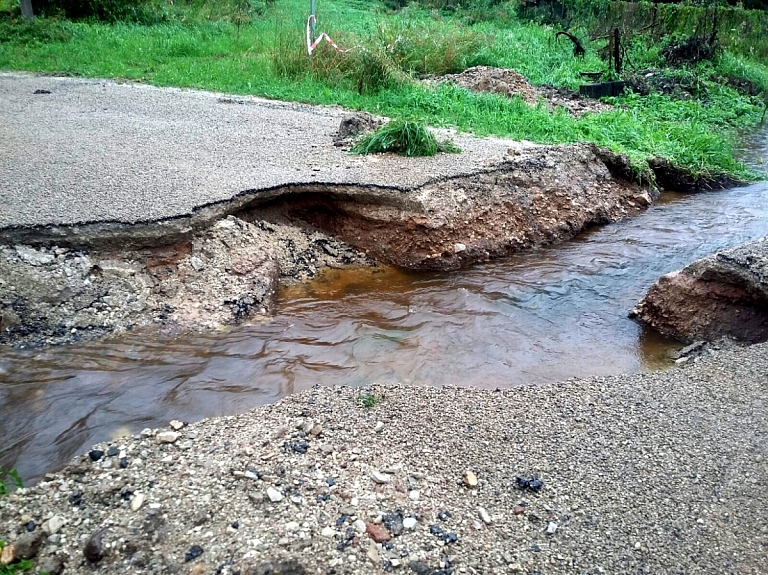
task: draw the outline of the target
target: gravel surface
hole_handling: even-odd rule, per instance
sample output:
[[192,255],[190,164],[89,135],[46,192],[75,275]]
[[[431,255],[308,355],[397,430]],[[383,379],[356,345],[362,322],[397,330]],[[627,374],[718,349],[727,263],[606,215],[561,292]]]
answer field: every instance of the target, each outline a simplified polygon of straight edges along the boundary
[[386,186],[395,189],[411,189],[434,179],[471,173],[501,162],[511,142],[460,136],[455,139],[464,152],[425,158],[352,156],[332,143],[345,111],[339,108],[301,105],[240,96],[105,81],[0,73],[0,139],[5,143],[0,149],[0,227],[102,221],[138,222],[188,214],[195,207],[230,198],[243,191],[264,189],[294,183],[343,183]]
[[381,573],[387,571],[425,574],[572,573],[764,573],[768,560],[768,440],[768,345],[741,348],[722,344],[702,350],[683,365],[664,372],[569,381],[553,385],[493,392],[451,387],[373,386],[368,389],[316,388],[246,414],[182,424],[103,444],[40,484],[0,500],[0,537],[15,544],[11,554],[31,555],[51,573],[141,573],[226,574]]

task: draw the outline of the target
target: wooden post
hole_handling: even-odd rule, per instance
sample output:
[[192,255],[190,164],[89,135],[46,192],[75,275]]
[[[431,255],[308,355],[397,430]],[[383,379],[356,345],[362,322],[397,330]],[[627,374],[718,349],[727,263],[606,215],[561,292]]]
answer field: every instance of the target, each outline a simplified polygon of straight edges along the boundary
[[23,19],[28,20],[32,19],[34,16],[32,2],[32,0],[20,0],[20,5]]

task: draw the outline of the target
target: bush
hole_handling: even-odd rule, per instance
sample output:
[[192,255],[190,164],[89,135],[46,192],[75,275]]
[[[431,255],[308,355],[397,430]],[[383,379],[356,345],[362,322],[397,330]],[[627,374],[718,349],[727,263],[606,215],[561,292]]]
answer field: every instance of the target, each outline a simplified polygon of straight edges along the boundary
[[166,16],[162,9],[147,0],[33,0],[33,7],[37,15],[49,16],[62,15],[72,20],[85,19],[92,19],[109,22],[128,21],[149,24],[159,23],[166,20]]
[[365,136],[351,149],[352,153],[364,155],[376,153],[394,152],[408,157],[423,156],[433,156],[438,152],[457,153],[461,151],[451,140],[438,141],[430,130],[423,123],[405,120],[392,120],[374,133]]

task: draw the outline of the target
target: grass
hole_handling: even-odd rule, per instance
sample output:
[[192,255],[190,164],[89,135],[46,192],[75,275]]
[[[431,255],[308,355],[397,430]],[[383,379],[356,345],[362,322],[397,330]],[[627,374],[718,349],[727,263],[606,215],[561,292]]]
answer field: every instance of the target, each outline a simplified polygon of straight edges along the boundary
[[23,487],[23,481],[16,469],[5,471],[0,469],[0,497],[7,495],[14,488],[19,488]]
[[437,152],[456,153],[462,151],[450,140],[438,140],[430,130],[421,122],[397,119],[389,122],[371,134],[367,134],[354,145],[351,152],[355,154],[365,155],[370,154],[392,152],[409,157],[424,156],[434,156]]
[[[677,100],[660,94],[645,98],[631,95],[613,100],[620,110],[573,119],[567,112],[490,94],[475,94],[454,86],[425,84],[414,81],[420,75],[453,72],[478,64],[515,68],[536,85],[545,84],[574,89],[582,82],[580,73],[603,69],[605,65],[596,54],[601,42],[588,42],[586,33],[575,30],[585,41],[587,57],[574,59],[570,43],[554,41],[554,29],[515,19],[511,10],[499,9],[496,19],[471,25],[459,18],[412,6],[394,14],[377,3],[358,0],[325,0],[320,7],[318,31],[327,32],[348,53],[339,53],[324,43],[308,58],[303,40],[307,9],[304,0],[275,0],[234,23],[230,4],[199,0],[173,3],[162,23],[150,25],[40,19],[28,24],[0,20],[0,69],[130,79],[161,86],[189,87],[318,104],[332,104],[440,127],[452,127],[462,131],[546,143],[592,141],[628,155],[640,172],[649,157],[663,156],[697,174],[725,174],[742,179],[754,179],[757,175],[735,160],[733,153],[736,131],[758,125],[765,107],[761,96],[746,96],[716,81],[726,74],[746,77],[768,94],[768,66],[726,51],[714,62],[679,72],[694,76],[705,89],[697,99]],[[659,46],[639,36],[629,46],[629,58],[638,69],[659,65]]]

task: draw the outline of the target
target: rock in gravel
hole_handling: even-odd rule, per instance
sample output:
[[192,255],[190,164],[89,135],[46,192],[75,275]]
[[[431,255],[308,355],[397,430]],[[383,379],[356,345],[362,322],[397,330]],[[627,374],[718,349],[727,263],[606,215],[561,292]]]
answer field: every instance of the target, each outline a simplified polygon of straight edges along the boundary
[[66,518],[60,515],[55,515],[43,524],[43,530],[51,535],[57,533],[68,521]]
[[464,482],[467,487],[471,489],[477,487],[478,483],[478,479],[475,473],[471,470],[466,470],[464,477]]
[[370,475],[373,481],[378,484],[385,484],[391,482],[391,475],[380,472],[372,468]]
[[169,425],[173,430],[178,431],[183,428],[185,424],[182,421],[178,420],[171,420],[169,424]]
[[131,501],[130,506],[132,511],[138,511],[142,506],[145,500],[145,495],[142,493],[135,493]]
[[104,455],[104,451],[95,449],[89,452],[89,456],[91,460],[95,462],[100,460]]
[[16,560],[32,559],[37,555],[45,539],[45,533],[41,530],[36,530],[36,531],[25,533],[20,536],[13,542],[14,554]]
[[294,559],[282,559],[274,561],[269,561],[259,564],[251,572],[250,570],[251,575],[306,575],[306,570],[300,562]]
[[492,521],[490,515],[486,509],[482,507],[478,507],[478,513],[481,519],[486,525],[490,525]]
[[554,522],[549,522],[546,529],[546,533],[550,535],[552,535],[556,533],[558,529],[558,524]]
[[179,439],[180,435],[179,433],[172,431],[160,431],[155,437],[158,443],[170,444],[174,443]]
[[365,521],[361,520],[362,519],[358,519],[353,522],[352,526],[355,531],[360,534],[362,534],[366,532],[367,528]]
[[403,525],[404,529],[411,530],[415,529],[417,525],[418,522],[416,518],[410,517],[408,517],[403,519]]
[[411,561],[409,566],[412,571],[418,575],[429,575],[432,571],[429,565],[422,561]]
[[0,553],[0,565],[8,565],[16,560],[17,558],[14,545],[6,545]]
[[269,487],[267,490],[267,495],[270,501],[274,503],[282,501],[284,497],[282,493],[273,487]]
[[184,557],[184,562],[191,562],[199,557],[203,554],[204,550],[200,545],[192,545],[186,553]]
[[108,530],[107,528],[102,528],[90,537],[84,546],[83,551],[84,556],[90,563],[98,563],[103,557],[103,537]]
[[336,532],[332,527],[328,526],[327,526],[322,529],[321,534],[322,536],[327,538],[331,538],[335,536]]
[[38,565],[38,570],[40,574],[55,575],[60,575],[63,571],[66,564],[64,558],[58,555],[49,555],[41,560]]
[[371,522],[366,523],[366,531],[373,540],[377,543],[382,543],[391,539],[391,535],[387,529],[382,525],[378,525]]

